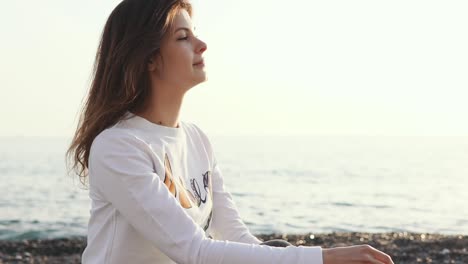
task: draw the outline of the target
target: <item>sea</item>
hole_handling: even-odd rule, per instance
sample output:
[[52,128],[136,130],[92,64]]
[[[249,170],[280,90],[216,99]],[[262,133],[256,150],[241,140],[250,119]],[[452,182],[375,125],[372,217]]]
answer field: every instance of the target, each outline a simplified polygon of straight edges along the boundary
[[[468,235],[468,137],[302,135],[298,136],[248,135],[233,136],[209,136],[223,175],[225,187],[230,192],[243,220],[253,234],[287,233],[292,234],[343,232],[411,232]],[[67,174],[65,163],[65,152],[70,142],[70,138],[36,137],[2,137],[0,141],[0,240],[45,239],[80,236],[86,236],[90,205],[88,193],[77,178]]]

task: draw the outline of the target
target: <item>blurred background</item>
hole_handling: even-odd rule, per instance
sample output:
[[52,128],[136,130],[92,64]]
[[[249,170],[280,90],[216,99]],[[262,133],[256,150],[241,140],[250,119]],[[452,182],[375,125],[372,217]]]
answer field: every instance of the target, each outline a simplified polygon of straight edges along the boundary
[[[193,0],[195,33],[208,44],[205,60],[209,80],[187,92],[180,119],[198,124],[211,139],[228,188],[232,193],[241,215],[253,233],[285,232],[292,233],[347,231],[377,232],[406,231],[452,234],[468,234],[468,179],[468,104],[468,33],[468,3],[464,1],[309,1],[241,0],[235,1]],[[0,45],[0,88],[2,93],[0,143],[0,239],[45,238],[85,235],[91,201],[77,179],[66,175],[64,155],[77,124],[78,114],[90,84],[93,62],[102,28],[110,12],[120,1],[79,1],[47,0],[42,2],[18,1],[3,3],[0,13],[1,40]]]

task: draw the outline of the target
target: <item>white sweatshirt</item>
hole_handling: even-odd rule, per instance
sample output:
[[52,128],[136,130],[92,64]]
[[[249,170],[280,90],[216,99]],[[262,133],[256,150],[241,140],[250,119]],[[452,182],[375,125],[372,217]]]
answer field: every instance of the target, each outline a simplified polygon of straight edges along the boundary
[[189,264],[241,264],[278,263],[323,264],[321,247],[290,246],[285,248],[260,245],[261,241],[252,235],[240,217],[232,197],[224,186],[221,172],[214,157],[210,142],[204,133],[194,124],[179,121],[179,127],[175,128],[158,125],[128,112],[125,119],[100,133],[92,143],[89,159],[89,195],[92,201],[88,226],[87,245],[82,255],[82,264]]

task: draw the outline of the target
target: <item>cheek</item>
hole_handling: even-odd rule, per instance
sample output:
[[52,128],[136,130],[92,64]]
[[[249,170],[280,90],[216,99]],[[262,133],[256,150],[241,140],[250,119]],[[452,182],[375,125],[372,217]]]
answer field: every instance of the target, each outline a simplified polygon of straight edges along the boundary
[[188,45],[179,45],[181,46],[171,47],[171,49],[166,51],[164,59],[164,72],[165,78],[172,79],[170,80],[180,79],[182,76],[190,74],[193,72],[193,52],[189,49]]
[[186,71],[192,71],[192,63],[193,65],[191,54],[184,50],[179,50],[179,52],[175,53],[172,57],[170,62],[171,66],[171,71],[176,74],[183,74],[188,72]]

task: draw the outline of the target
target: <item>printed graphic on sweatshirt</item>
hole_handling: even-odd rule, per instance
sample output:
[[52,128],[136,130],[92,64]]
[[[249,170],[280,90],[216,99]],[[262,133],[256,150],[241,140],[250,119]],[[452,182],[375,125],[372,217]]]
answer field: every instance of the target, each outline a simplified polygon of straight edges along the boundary
[[[205,233],[208,228],[212,218],[212,214],[213,212],[211,211],[209,216],[208,217],[206,222],[203,228],[204,232],[205,230]],[[211,236],[208,237],[212,238]]]
[[[164,183],[172,194],[177,198],[177,192],[179,195],[179,201],[182,207],[187,209],[192,208],[192,204],[196,204],[199,208],[203,202],[204,205],[207,202],[208,192],[211,198],[212,196],[211,171],[208,171],[203,174],[203,181],[202,185],[194,178],[190,179],[190,185],[194,195],[187,189],[183,181],[181,181],[179,177],[174,177],[169,159],[167,153],[165,156],[165,176]],[[211,218],[211,214],[209,218]]]
[[203,174],[203,187],[201,187],[197,180],[193,178],[191,179],[190,180],[191,187],[194,193],[195,193],[196,203],[199,208],[201,204],[202,203],[206,203],[207,201],[208,193],[212,198],[211,177],[211,171],[208,171]]

